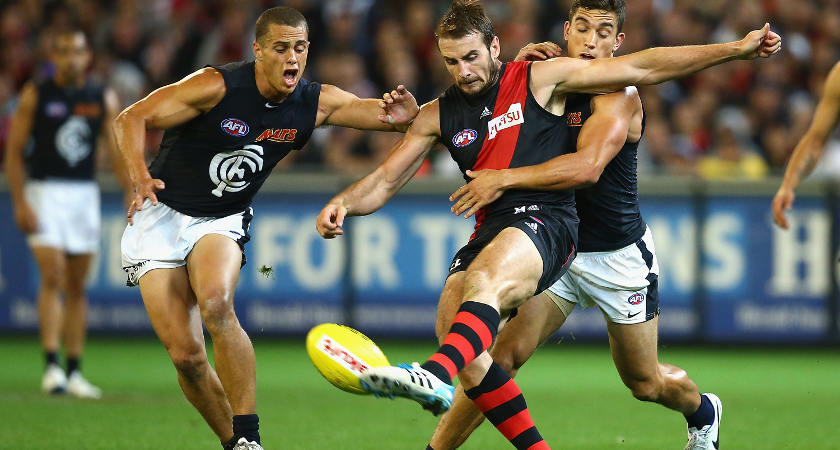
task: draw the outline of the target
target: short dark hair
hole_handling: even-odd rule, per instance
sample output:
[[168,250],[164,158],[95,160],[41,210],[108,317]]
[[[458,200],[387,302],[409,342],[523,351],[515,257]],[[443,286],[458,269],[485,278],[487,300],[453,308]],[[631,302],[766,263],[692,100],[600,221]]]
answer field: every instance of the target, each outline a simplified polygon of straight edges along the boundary
[[479,0],[454,0],[446,13],[441,19],[436,29],[435,34],[436,39],[447,38],[458,39],[473,33],[477,33],[481,35],[485,44],[488,48],[496,35],[494,31],[492,23],[485,13],[483,8]]
[[259,42],[266,34],[271,24],[283,25],[287,26],[296,27],[303,26],[307,35],[309,31],[308,24],[304,16],[299,11],[290,7],[281,6],[268,9],[261,13],[256,22],[255,33],[255,39]]
[[617,31],[621,33],[626,16],[626,7],[625,0],[574,0],[571,6],[569,16],[569,21],[573,18],[578,9],[582,8],[588,10],[602,10],[616,13],[617,19]]

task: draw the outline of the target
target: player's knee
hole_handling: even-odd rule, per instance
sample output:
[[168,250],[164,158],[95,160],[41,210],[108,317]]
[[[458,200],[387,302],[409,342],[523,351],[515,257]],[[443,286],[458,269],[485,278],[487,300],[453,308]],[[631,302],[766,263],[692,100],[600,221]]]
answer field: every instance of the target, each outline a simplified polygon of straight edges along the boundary
[[509,309],[517,307],[526,299],[532,295],[534,286],[528,286],[520,280],[513,280],[497,276],[484,268],[480,267],[474,269],[471,267],[467,272],[465,276],[465,286],[469,286],[465,290],[465,298],[482,299],[487,299],[494,298],[497,302],[497,306],[501,309]]
[[84,280],[70,280],[66,282],[65,290],[66,294],[66,301],[80,301],[84,298],[85,292],[85,285]]
[[631,391],[633,396],[640,401],[655,402],[659,399],[662,387],[662,383],[658,382],[654,379],[650,378],[644,379],[636,379],[626,380],[625,384]]
[[200,309],[204,323],[211,335],[224,330],[236,323],[236,319],[233,307],[233,297],[225,292],[214,292],[199,299]]
[[46,289],[55,290],[64,290],[66,284],[65,282],[64,271],[52,270],[46,271],[41,271],[40,276],[40,281],[42,288]]
[[195,349],[190,351],[181,351],[171,352],[170,356],[173,363],[180,376],[187,381],[194,381],[202,378],[205,374],[209,364],[206,355],[202,350]]

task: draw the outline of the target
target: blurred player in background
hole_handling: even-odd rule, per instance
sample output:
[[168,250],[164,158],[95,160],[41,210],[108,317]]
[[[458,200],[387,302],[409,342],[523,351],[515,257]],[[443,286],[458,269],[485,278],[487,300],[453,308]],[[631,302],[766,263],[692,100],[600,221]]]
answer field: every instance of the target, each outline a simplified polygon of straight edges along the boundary
[[[39,270],[38,308],[41,344],[47,358],[41,388],[48,393],[67,392],[77,397],[100,398],[101,390],[87,381],[81,374],[81,362],[86,332],[87,303],[85,285],[91,262],[99,247],[100,235],[100,193],[94,178],[97,146],[102,145],[111,150],[118,178],[128,185],[116,155],[110,123],[120,108],[114,92],[88,80],[86,74],[92,55],[85,33],[76,29],[66,29],[52,36],[50,57],[54,70],[52,77],[39,82],[31,81],[24,86],[10,129],[6,152],[5,164],[17,226],[26,236]],[[61,370],[58,354],[62,334],[68,365]],[[31,151],[26,151],[31,141]]]
[[[138,284],[152,325],[174,363],[182,391],[222,442],[224,448],[261,449],[256,402],[256,374],[254,350],[234,311],[233,299],[252,217],[251,201],[278,161],[307,143],[314,128],[325,124],[372,130],[394,131],[404,129],[419,109],[412,95],[400,88],[382,99],[361,99],[334,86],[301,80],[309,49],[307,21],[295,8],[277,7],[264,11],[257,20],[253,52],[257,60],[204,68],[171,85],[163,86],[121,113],[115,124],[116,138],[137,193],[128,211],[128,223],[122,239],[123,266],[132,285]],[[143,154],[145,134],[148,128],[166,129],[158,156],[147,169]],[[214,343],[215,371],[208,362],[202,327],[202,321]]]
[[[345,216],[371,214],[383,205],[411,178],[436,141],[446,145],[462,171],[527,166],[545,162],[564,152],[567,131],[558,117],[544,110],[552,95],[576,92],[608,92],[630,84],[654,84],[736,58],[750,59],[775,53],[780,42],[767,26],[734,43],[649,50],[620,58],[591,61],[563,57],[551,61],[502,63],[498,59],[500,45],[491,23],[476,0],[455,1],[439,24],[436,35],[447,69],[457,82],[438,99],[424,105],[407,134],[378,169],[333,198],[319,214],[316,225],[320,234],[329,239],[341,234]],[[380,395],[409,397],[434,413],[447,411],[452,401],[452,379],[458,372],[473,401],[516,448],[547,448],[531,419],[521,392],[505,371],[486,352],[497,332],[501,316],[557,281],[576,254],[577,220],[571,191],[510,190],[478,213],[474,238],[455,255],[438,306],[437,331],[443,346],[422,365],[369,368],[360,378],[368,390]]]
[[[467,173],[473,180],[453,194],[453,213],[469,216],[493,201],[509,189],[554,189],[581,188],[574,193],[579,219],[579,253],[566,274],[547,290],[524,303],[515,318],[505,324],[489,354],[513,376],[536,349],[562,325],[576,304],[582,307],[598,305],[606,318],[613,358],[621,378],[637,399],[659,403],[684,414],[688,422],[690,440],[687,449],[717,449],[721,404],[717,397],[711,394],[701,396],[696,385],[681,368],[657,362],[658,266],[651,234],[640,214],[637,187],[637,149],[644,130],[644,113],[637,89],[629,87],[617,92],[601,95],[571,95],[552,99],[550,109],[564,116],[572,147],[576,142],[577,152],[561,156],[538,166],[499,170],[485,170]],[[583,59],[610,58],[626,37],[622,31],[626,13],[625,0],[575,0],[563,29],[569,56]],[[458,389],[452,408],[440,421],[430,444],[436,450],[458,447],[483,420],[482,414],[466,397],[462,389]],[[516,59],[542,60],[560,55],[560,48],[551,43],[528,45]]]
[[785,212],[793,207],[795,196],[794,192],[802,180],[808,176],[814,169],[824,149],[826,144],[840,117],[840,63],[836,63],[827,77],[823,90],[822,97],[817,107],[809,128],[795,148],[786,168],[782,183],[772,202],[772,210],[775,223],[784,229],[788,229],[789,225]]

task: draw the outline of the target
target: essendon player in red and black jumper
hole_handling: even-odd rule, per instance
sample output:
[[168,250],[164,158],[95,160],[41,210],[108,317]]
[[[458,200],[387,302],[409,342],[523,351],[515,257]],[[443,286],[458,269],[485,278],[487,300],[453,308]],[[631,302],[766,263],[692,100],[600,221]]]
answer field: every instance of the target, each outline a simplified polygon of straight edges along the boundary
[[[535,99],[528,87],[531,62],[512,62],[501,65],[498,82],[486,92],[475,96],[466,95],[456,86],[451,87],[439,98],[441,139],[464,174],[467,170],[502,169],[535,165],[549,160],[568,151],[568,128],[562,123],[563,118],[546,111]],[[578,221],[575,206],[573,190],[554,191],[511,190],[503,194],[498,200],[477,212],[475,230],[468,244],[456,253],[450,266],[449,275],[465,270],[482,249],[503,229],[509,227],[519,228],[533,241],[543,260],[542,275],[534,293],[541,292],[562,276],[575,254]]]
[[[652,49],[622,57],[593,60],[562,58],[531,63],[503,65],[498,59],[501,44],[481,6],[476,0],[455,0],[437,27],[438,46],[446,66],[456,83],[444,96],[423,106],[405,136],[376,170],[340,193],[323,208],[315,223],[320,234],[327,239],[343,234],[342,225],[346,216],[371,214],[387,202],[414,174],[437,141],[447,145],[463,170],[533,164],[561,153],[566,126],[541,110],[553,95],[565,95],[572,92],[606,93],[624,86],[658,83],[733,59],[751,59],[776,53],[780,47],[780,38],[765,27],[734,43]],[[564,194],[521,191],[499,199],[484,212],[472,241],[461,252],[473,260],[466,264],[455,259],[439,300],[436,329],[442,347],[422,365],[370,368],[359,379],[371,393],[411,398],[436,414],[449,409],[453,396],[452,378],[458,373],[469,397],[506,438],[518,448],[548,448],[529,415],[522,393],[505,371],[485,352],[496,336],[501,316],[522,304],[569,263],[564,260],[556,265],[544,252],[573,252],[575,214],[565,206],[572,199]],[[468,267],[458,271],[460,263]]]

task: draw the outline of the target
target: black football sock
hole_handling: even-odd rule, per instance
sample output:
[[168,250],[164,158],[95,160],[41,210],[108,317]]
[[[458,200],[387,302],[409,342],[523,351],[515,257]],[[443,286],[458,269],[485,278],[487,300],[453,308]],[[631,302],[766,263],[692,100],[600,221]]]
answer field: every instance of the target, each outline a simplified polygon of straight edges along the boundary
[[259,419],[257,414],[250,414],[246,415],[233,415],[233,424],[234,442],[238,441],[239,438],[244,437],[250,442],[260,443],[259,426]]
[[68,377],[72,372],[81,370],[81,358],[77,357],[67,357],[67,364],[66,373]]
[[700,429],[704,426],[712,424],[715,418],[715,410],[713,405],[706,395],[701,395],[701,403],[697,411],[690,415],[685,415],[689,427]]
[[46,351],[45,354],[45,360],[47,367],[51,364],[59,365],[58,355],[56,351]]

